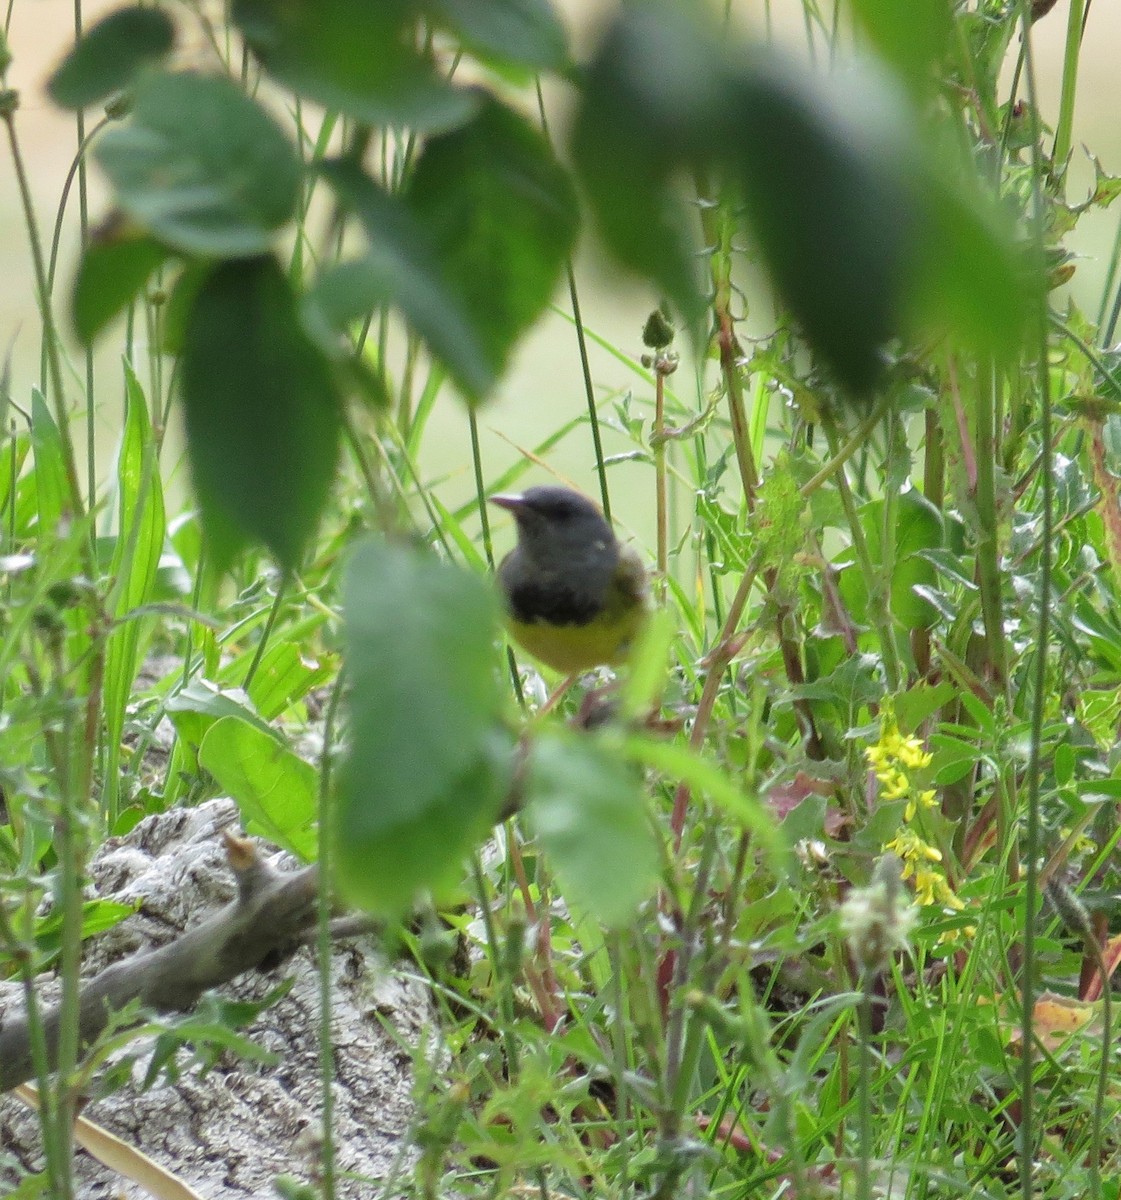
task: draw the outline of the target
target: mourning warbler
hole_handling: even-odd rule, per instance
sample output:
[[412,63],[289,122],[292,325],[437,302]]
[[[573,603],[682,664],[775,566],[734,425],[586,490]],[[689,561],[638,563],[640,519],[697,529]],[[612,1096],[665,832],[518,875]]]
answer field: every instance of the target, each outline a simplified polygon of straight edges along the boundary
[[647,614],[646,572],[636,552],[620,545],[607,521],[592,501],[572,490],[557,486],[536,486],[520,494],[492,495],[491,502],[513,513],[517,528],[517,546],[501,562],[496,576],[505,599],[511,636],[523,649],[549,667],[569,675],[624,661]]

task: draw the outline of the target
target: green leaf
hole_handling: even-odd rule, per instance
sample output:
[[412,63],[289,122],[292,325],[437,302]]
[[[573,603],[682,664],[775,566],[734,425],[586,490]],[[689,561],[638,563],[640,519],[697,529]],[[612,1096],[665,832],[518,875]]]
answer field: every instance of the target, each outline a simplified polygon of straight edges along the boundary
[[175,693],[167,702],[166,709],[181,738],[196,748],[200,745],[206,732],[216,721],[228,716],[234,717],[253,725],[263,733],[272,736],[272,730],[256,713],[246,694],[237,688],[219,690],[207,680],[194,680],[186,687]]
[[[309,648],[309,643],[326,619],[323,614],[316,614],[290,627],[286,639],[273,641],[257,663],[247,692],[259,715],[266,721],[274,720],[314,689],[327,685],[337,672],[337,665],[333,655],[315,656]],[[219,676],[219,682],[232,684],[243,679],[246,673],[246,661],[236,657],[225,666]]]
[[658,882],[659,851],[645,808],[641,774],[616,751],[587,735],[542,734],[534,740],[526,780],[526,814],[568,901],[588,911],[607,927],[619,927],[633,918],[640,904],[652,894]]
[[770,50],[747,60],[735,78],[723,124],[752,229],[774,285],[812,347],[853,395],[865,395],[881,377],[883,344],[899,331],[912,277],[912,240],[918,228],[917,199],[912,180],[914,130],[909,126],[907,100],[867,66],[853,65],[823,81],[795,61]]
[[[936,580],[935,567],[924,557],[923,552],[942,546],[944,539],[944,523],[940,512],[917,488],[910,488],[896,498],[892,533],[894,567],[891,585],[891,608],[898,620],[907,628],[929,627],[935,621],[936,614],[931,603],[914,592],[917,585],[932,587]],[[879,536],[870,541],[870,552],[880,552]],[[876,513],[871,525],[883,527]],[[871,549],[874,540],[875,551]]]
[[[908,629],[925,628],[933,624],[938,615],[934,606],[923,594],[916,594],[915,587],[932,588],[937,580],[936,568],[926,555],[928,551],[941,547],[945,538],[942,514],[914,487],[894,498],[891,537],[891,556],[890,605],[892,614]],[[882,568],[884,564],[884,501],[880,499],[862,505],[860,512],[869,557],[874,568]],[[857,620],[864,620],[867,606],[866,581],[857,565],[851,565],[840,572],[839,589],[847,607]]]
[[196,295],[208,277],[213,265],[205,260],[193,260],[185,263],[170,286],[164,306],[162,328],[162,349],[165,354],[180,356],[183,351],[186,328]]
[[302,327],[289,283],[273,257],[228,262],[215,268],[196,293],[188,316],[182,360],[182,390],[193,479],[219,569],[225,569],[245,537],[261,540],[285,568],[295,570],[312,535],[333,480],[341,423],[340,407],[328,361]]
[[883,58],[896,67],[906,80],[918,88],[933,81],[932,68],[941,58],[952,29],[950,5],[946,0],[906,0],[905,4],[897,0],[851,0],[853,10],[861,26]]
[[127,361],[125,426],[117,464],[118,532],[110,572],[112,584],[105,606],[116,622],[107,641],[104,671],[105,714],[108,778],[102,800],[115,813],[119,786],[119,757],[128,705],[141,656],[140,650],[143,628],[139,620],[121,620],[153,599],[165,535],[165,508],[156,447],[143,388]]
[[335,827],[340,886],[352,901],[378,913],[401,913],[421,889],[441,887],[456,879],[463,858],[490,829],[504,801],[510,773],[511,746],[497,725],[500,697],[495,655],[498,605],[485,580],[423,552],[369,540],[356,551],[347,569],[344,588],[351,747],[344,770]]
[[307,304],[312,318],[335,329],[387,303],[396,306],[443,364],[459,388],[471,399],[482,397],[495,383],[495,374],[488,360],[484,341],[476,331],[442,271],[427,234],[403,204],[380,189],[357,165],[342,160],[323,164],[322,171],[343,204],[357,212],[369,241],[365,257],[342,264],[323,273],[309,294]]
[[956,698],[958,691],[957,686],[946,679],[936,684],[922,682],[912,685],[908,690],[897,695],[894,701],[899,728],[905,733],[914,733],[921,727],[922,723],[935,714],[942,706],[950,703]]
[[237,804],[247,832],[260,834],[307,862],[316,857],[316,825],[318,813],[318,790],[316,769],[284,746],[278,738],[234,716],[226,716],[214,723],[206,733],[199,748],[199,762]]
[[829,801],[825,796],[810,792],[783,818],[781,825],[783,834],[793,846],[806,839],[824,839],[825,835],[824,823]]
[[[83,901],[80,934],[82,941],[113,928],[137,911],[138,906],[102,898]],[[59,906],[55,906],[36,926],[35,933],[36,949],[42,957],[35,967],[40,970],[45,969],[60,951],[64,932],[63,927],[65,919]]]
[[72,318],[76,334],[85,345],[90,344],[112,319],[125,310],[153,273],[170,256],[166,246],[119,220],[112,220],[95,232],[83,252],[75,281],[72,299]]
[[572,248],[578,224],[578,202],[572,183],[542,134],[501,103],[489,98],[471,122],[456,131],[428,140],[410,182],[405,199],[434,248],[443,274],[480,336],[490,368],[498,376],[505,368],[516,340],[548,306]]
[[163,10],[150,7],[126,7],[114,11],[89,28],[48,80],[47,89],[52,99],[61,107],[76,110],[92,105],[129,86],[143,67],[166,56],[173,46],[175,30],[171,20]]
[[917,322],[939,333],[948,326],[974,351],[1012,358],[1020,349],[1030,302],[1042,295],[1042,282],[1029,273],[1009,220],[959,164],[948,163],[945,156],[932,152],[924,165],[922,179],[925,227],[918,241],[920,255],[913,307]]
[[228,257],[257,255],[269,247],[276,232],[293,216],[299,188],[300,167],[288,138],[268,113],[226,78],[180,73],[152,75],[137,88],[131,125],[107,132],[97,144],[95,154],[114,186],[119,205],[154,237],[186,253]]
[[930,740],[930,746],[933,756],[931,767],[931,778],[937,787],[947,787],[961,780],[974,769],[981,756],[975,746],[963,740],[944,735],[934,734]]
[[788,869],[789,848],[772,815],[754,792],[744,792],[726,771],[687,745],[649,736],[633,735],[627,739],[625,749],[629,758],[644,767],[659,771],[688,785],[698,803],[700,796],[707,795],[713,805],[743,829],[751,832],[773,871],[785,874]]
[[65,463],[65,453],[60,433],[44,397],[36,387],[32,392],[31,440],[34,458],[34,486],[40,537],[44,538],[56,529],[64,511],[68,510],[70,502]]
[[625,720],[642,720],[653,709],[658,707],[667,688],[670,654],[674,641],[680,634],[678,623],[665,608],[656,608],[644,623],[628,655],[627,670],[621,681],[619,692],[620,710]]
[[469,117],[476,103],[474,95],[440,77],[416,51],[415,10],[406,0],[233,0],[231,18],[262,65],[277,81],[325,106],[375,126],[404,126],[428,131],[453,127]]
[[565,62],[567,51],[565,30],[548,0],[429,0],[427,7],[433,20],[451,28],[468,49],[541,70],[557,69]]
[[688,5],[648,3],[626,6],[601,43],[585,77],[582,99],[572,131],[572,153],[604,242],[621,264],[656,282],[690,325],[703,308],[694,264],[692,240],[687,232],[695,218],[686,210],[673,185],[679,168],[706,160],[724,99],[720,50],[715,30],[701,23]]
[[30,447],[30,439],[27,433],[16,434],[7,432],[4,453],[0,455],[0,510],[8,511],[7,507],[12,496],[13,488],[20,476]]

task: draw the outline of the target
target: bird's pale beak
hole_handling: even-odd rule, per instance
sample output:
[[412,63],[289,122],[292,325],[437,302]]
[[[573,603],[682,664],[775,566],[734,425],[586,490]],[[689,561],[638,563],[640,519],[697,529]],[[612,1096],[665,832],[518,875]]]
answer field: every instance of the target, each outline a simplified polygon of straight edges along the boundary
[[520,494],[500,494],[489,496],[489,502],[499,507],[511,512],[517,512],[524,504],[524,496]]

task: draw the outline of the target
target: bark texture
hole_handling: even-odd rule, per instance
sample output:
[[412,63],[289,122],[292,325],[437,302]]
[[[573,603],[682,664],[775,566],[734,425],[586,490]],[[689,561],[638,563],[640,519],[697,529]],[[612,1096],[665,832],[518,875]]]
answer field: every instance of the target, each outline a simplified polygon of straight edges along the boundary
[[[297,938],[291,936],[310,915],[300,910],[314,894],[314,873],[277,874],[278,855],[259,845],[260,862],[234,878],[220,834],[236,827],[236,811],[229,801],[213,801],[193,809],[179,809],[144,820],[129,836],[107,841],[90,867],[97,894],[140,904],[139,912],[90,946],[84,970],[90,982],[83,994],[116,996],[140,985],[147,1002],[170,1008],[189,1007],[201,989],[237,974],[221,993],[232,998],[259,999],[287,977],[296,979],[292,990],[245,1032],[279,1058],[274,1067],[223,1058],[209,1074],[185,1073],[173,1086],[163,1081],[145,1093],[132,1086],[90,1103],[83,1114],[139,1148],[209,1198],[275,1195],[270,1182],[278,1173],[310,1178],[315,1169],[319,1127],[318,980],[312,950],[299,948],[275,970],[251,969]],[[374,938],[336,942],[332,965],[336,1138],[339,1170],[372,1179],[385,1179],[399,1157],[409,1158],[407,1133],[411,1117],[412,1060],[408,1046],[417,1044],[432,1016],[426,992],[378,959]],[[26,1170],[40,1166],[38,1119],[15,1098],[0,1096],[0,1147]],[[80,1196],[93,1200],[143,1195],[82,1154],[78,1159]],[[20,987],[15,983],[0,984],[0,1046],[10,1039],[0,1072],[13,1079],[12,1032],[22,1019]],[[370,1195],[371,1184],[342,1178],[340,1196]],[[0,1195],[15,1183],[16,1173],[0,1157]],[[41,1004],[48,1009],[54,997],[44,988]],[[134,1086],[143,1076],[142,1064],[133,1071]]]

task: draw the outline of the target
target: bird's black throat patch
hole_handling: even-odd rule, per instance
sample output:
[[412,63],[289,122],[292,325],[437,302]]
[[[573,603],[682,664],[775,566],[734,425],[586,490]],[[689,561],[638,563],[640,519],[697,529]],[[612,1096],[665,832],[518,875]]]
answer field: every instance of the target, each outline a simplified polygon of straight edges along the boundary
[[508,580],[507,598],[512,616],[519,622],[579,626],[589,624],[603,609],[603,598],[586,592],[578,593],[562,585],[553,577],[544,582],[528,580]]

